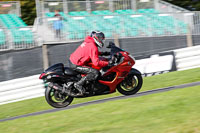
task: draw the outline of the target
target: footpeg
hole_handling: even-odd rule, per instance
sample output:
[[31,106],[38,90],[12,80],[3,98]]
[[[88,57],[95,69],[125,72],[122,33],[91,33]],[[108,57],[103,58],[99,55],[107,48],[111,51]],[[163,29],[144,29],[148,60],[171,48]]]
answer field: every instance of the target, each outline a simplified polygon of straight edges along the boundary
[[72,93],[71,92],[71,88],[72,88],[74,83],[72,82],[68,82],[68,83],[63,85],[63,89],[62,92],[68,94]]
[[74,83],[72,82],[68,82],[67,85],[65,83],[64,86],[66,89],[71,89],[72,88]]

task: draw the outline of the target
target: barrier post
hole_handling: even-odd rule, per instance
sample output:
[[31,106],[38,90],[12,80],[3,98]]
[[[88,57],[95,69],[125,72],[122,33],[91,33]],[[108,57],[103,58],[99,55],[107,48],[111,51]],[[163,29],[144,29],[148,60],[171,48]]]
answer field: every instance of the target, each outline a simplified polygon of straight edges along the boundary
[[193,42],[192,38],[191,29],[189,25],[188,26],[187,40],[187,45],[188,47],[192,47],[193,46]]
[[114,42],[116,46],[120,48],[119,39],[118,34],[114,34]]
[[49,66],[48,53],[47,45],[43,44],[42,46],[43,58],[43,66],[44,70],[48,68]]

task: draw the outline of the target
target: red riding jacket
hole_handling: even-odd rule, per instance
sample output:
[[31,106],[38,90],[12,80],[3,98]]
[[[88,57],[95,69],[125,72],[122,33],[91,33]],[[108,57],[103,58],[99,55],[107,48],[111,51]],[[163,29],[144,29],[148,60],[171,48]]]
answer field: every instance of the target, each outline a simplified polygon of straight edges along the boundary
[[80,66],[87,66],[88,63],[91,62],[96,66],[98,66],[103,67],[108,65],[108,61],[103,61],[99,59],[99,56],[100,52],[98,51],[98,47],[97,47],[93,38],[89,36],[87,36],[84,41],[70,56],[70,61],[74,64]]

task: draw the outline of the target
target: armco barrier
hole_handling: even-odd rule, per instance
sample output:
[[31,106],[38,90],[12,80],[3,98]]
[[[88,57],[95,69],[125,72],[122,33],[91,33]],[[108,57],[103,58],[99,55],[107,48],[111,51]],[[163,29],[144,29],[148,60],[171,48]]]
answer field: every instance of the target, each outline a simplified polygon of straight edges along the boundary
[[147,76],[151,76],[156,75],[173,71],[177,71],[175,57],[175,55],[173,51],[166,51],[168,52],[164,52],[147,56],[144,56],[136,57],[136,63],[133,67],[139,70],[145,77]]
[[195,68],[200,67],[200,46],[194,46],[192,47],[184,48],[176,50],[174,50],[175,55],[176,59],[176,66],[178,71],[183,70]]
[[[44,87],[43,82],[42,80],[39,80],[39,75],[35,75],[33,76],[17,79],[11,80],[3,82],[0,82],[0,87],[1,85],[0,92],[0,105],[3,104],[19,101],[27,99],[35,98],[37,97],[44,96],[44,91],[45,91]],[[200,67],[200,46],[193,46],[195,47],[191,47],[175,50],[174,51],[175,55],[176,63],[177,70],[184,70],[193,68]]]
[[14,102],[37,97],[44,96],[44,91],[45,91],[44,87],[43,82],[42,80],[39,80],[39,75],[35,75],[33,76],[17,79],[11,80],[3,82],[0,82],[0,87],[1,85],[0,92],[0,104],[4,104]]

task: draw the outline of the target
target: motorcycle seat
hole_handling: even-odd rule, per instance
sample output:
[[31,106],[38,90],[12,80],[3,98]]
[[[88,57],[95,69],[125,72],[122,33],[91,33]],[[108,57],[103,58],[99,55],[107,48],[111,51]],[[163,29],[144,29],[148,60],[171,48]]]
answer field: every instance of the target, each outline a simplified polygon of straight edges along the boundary
[[68,67],[65,67],[64,69],[64,73],[67,75],[78,75],[78,72],[75,71]]

